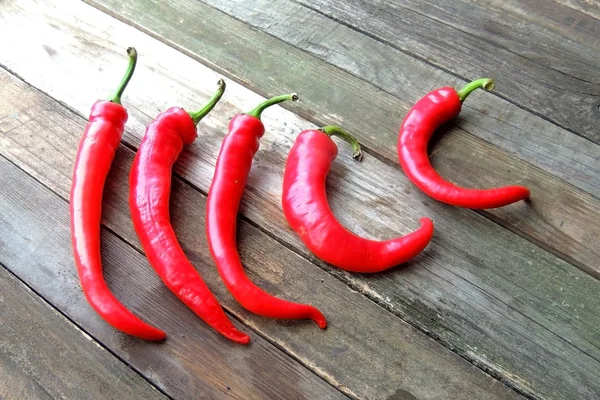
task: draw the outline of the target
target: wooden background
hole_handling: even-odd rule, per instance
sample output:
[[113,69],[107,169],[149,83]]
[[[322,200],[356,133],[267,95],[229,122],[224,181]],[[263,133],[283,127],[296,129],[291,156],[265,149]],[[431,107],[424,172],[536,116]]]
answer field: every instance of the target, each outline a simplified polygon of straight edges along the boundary
[[[231,0],[122,1],[114,0],[0,0],[0,399],[190,398],[287,399],[600,399],[600,81],[600,4],[584,0],[463,0],[432,2],[421,0]],[[232,344],[211,330],[169,292],[148,266],[130,221],[127,201],[129,168],[146,126],[158,113],[176,105],[192,110],[205,103],[220,76],[227,78],[227,92],[215,110],[199,124],[199,139],[184,151],[174,171],[171,216],[182,246],[238,327],[253,337],[249,347]],[[382,240],[413,231],[422,215],[433,219],[437,230],[429,248],[405,266],[374,276],[346,273],[316,260],[287,225],[280,208],[282,173],[286,155],[300,129],[338,123],[358,138],[367,153],[362,164],[354,163],[344,143],[327,182],[332,210],[351,231]],[[127,46],[135,46],[140,54],[138,68],[123,98],[130,117],[104,193],[102,250],[106,279],[117,297],[138,315],[166,331],[169,339],[161,345],[126,337],[105,324],[86,303],[78,282],[69,241],[68,196],[74,157],[92,103],[110,93],[123,73]],[[249,275],[259,285],[275,295],[315,305],[327,315],[329,328],[322,332],[311,323],[270,320],[247,313],[228,294],[209,255],[204,232],[204,206],[219,147],[231,116],[250,109],[265,97],[294,91],[301,101],[269,109],[263,117],[267,129],[251,173],[239,216],[239,248]],[[470,95],[459,118],[432,145],[431,161],[442,175],[459,184],[478,188],[522,183],[532,190],[532,201],[486,211],[458,209],[433,201],[414,187],[400,170],[395,153],[398,126],[411,105],[428,91],[444,85],[460,86],[483,75],[496,79],[496,91]]]

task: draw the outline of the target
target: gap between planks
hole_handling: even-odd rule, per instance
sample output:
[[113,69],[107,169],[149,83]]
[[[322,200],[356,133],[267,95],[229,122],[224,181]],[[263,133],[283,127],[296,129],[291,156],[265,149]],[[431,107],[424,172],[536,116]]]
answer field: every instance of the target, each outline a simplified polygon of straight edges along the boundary
[[[388,92],[402,101],[400,107],[407,107],[434,87],[442,85],[464,85],[466,81],[405,54],[371,36],[359,32],[330,18],[324,13],[290,0],[251,0],[247,1],[233,0],[226,4],[213,0],[202,0],[209,8],[234,18],[335,66],[375,86],[377,90]],[[562,138],[560,145],[570,147],[584,153],[592,142],[572,134],[554,124],[545,122],[527,112],[522,112],[523,108],[493,96],[494,91],[491,96],[485,96],[483,100],[466,102],[463,114],[472,110],[478,111],[477,121],[481,121],[471,133],[475,135],[539,166],[560,176],[560,169],[542,160],[532,160],[522,152],[528,150],[534,152],[539,150],[525,147],[532,138],[536,145],[560,144],[551,137]],[[543,122],[540,127],[528,133],[527,141],[512,133],[516,127],[509,124],[515,112],[529,116],[523,121],[523,125],[535,125],[536,120]],[[175,18],[180,7],[179,3],[172,6],[171,12],[163,13],[161,21],[146,19],[139,22],[165,32],[165,25]],[[125,6],[113,5],[110,0],[92,0],[96,3],[110,4],[114,12],[124,13],[135,22],[136,15],[129,12],[136,6],[137,1]],[[554,163],[562,161],[552,153],[550,148],[546,148],[545,156]],[[191,28],[185,19],[178,27],[186,31]],[[186,0],[184,6],[199,13],[201,6],[189,7]],[[193,45],[185,42],[185,34],[183,31],[176,41]],[[486,126],[500,125],[505,129],[493,128],[486,132]],[[212,52],[204,53],[202,57],[215,57]],[[600,158],[600,150],[593,153]],[[328,30],[318,29],[328,25]],[[396,130],[397,126],[394,122],[392,130]],[[543,131],[532,137],[538,130]],[[593,145],[598,150],[600,146]]]
[[[294,0],[354,29],[448,71],[463,76],[477,75],[482,70],[495,71],[500,84],[498,91],[524,107],[579,135],[598,143],[598,118],[597,107],[600,96],[597,82],[593,82],[594,68],[598,61],[597,52],[590,51],[590,45],[600,30],[599,21],[555,3],[533,0],[524,3],[489,0],[480,1],[464,0],[432,5],[422,0],[412,1],[391,1],[353,0],[342,2],[331,0],[318,0],[314,1]],[[538,46],[531,46],[532,39]]]
[[588,0],[555,0],[560,3],[575,10],[592,17],[600,20],[600,5],[596,2]]

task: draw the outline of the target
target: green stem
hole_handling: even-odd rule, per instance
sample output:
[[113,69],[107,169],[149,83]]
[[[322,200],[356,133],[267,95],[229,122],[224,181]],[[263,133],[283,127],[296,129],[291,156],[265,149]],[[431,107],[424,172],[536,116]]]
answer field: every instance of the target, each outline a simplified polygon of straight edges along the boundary
[[471,82],[458,92],[459,97],[461,102],[465,100],[468,95],[475,90],[479,88],[483,88],[484,90],[489,91],[493,90],[495,85],[493,80],[488,78],[483,78]]
[[273,105],[289,100],[294,101],[298,101],[298,95],[294,93],[290,94],[280,95],[267,100],[260,104],[254,109],[246,114],[260,119],[263,111],[267,108]]
[[188,113],[192,119],[194,125],[197,125],[201,119],[205,117],[216,105],[224,93],[226,85],[223,79],[219,79],[218,84],[217,82],[218,88],[216,92],[215,92],[206,105],[197,111]]
[[122,80],[114,94],[109,100],[110,101],[117,104],[121,104],[121,97],[131,78],[135,69],[137,61],[137,52],[135,48],[130,47],[126,50],[129,57],[129,61],[127,69],[125,74]]
[[333,125],[323,127],[319,130],[331,137],[332,136],[336,136],[342,139],[351,145],[353,150],[353,158],[361,162],[363,156],[362,153],[361,148],[357,140],[347,132],[341,128]]

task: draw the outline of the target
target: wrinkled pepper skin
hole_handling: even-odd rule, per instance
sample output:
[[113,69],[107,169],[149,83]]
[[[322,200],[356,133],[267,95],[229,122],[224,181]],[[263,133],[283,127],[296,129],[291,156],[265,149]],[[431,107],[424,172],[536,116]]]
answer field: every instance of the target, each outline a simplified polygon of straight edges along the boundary
[[434,133],[441,125],[454,118],[460,113],[462,102],[456,90],[450,87],[444,87],[431,92],[418,101],[405,117],[400,129],[398,143],[398,154],[400,163],[405,173],[413,183],[429,196],[439,201],[456,206],[474,209],[484,209],[500,207],[529,198],[530,192],[525,186],[509,186],[493,189],[480,190],[463,188],[445,180],[435,171],[430,162],[427,149],[429,141]]
[[100,247],[100,230],[103,187],[116,151],[119,145],[128,115],[126,110],[122,105],[107,101],[97,101],[93,107],[76,158],[70,197],[71,235],[77,269],[83,291],[89,303],[100,316],[113,327],[123,332],[143,339],[155,341],[163,340],[166,336],[164,332],[145,323],[124,307],[111,292],[103,278]]
[[130,207],[134,226],[150,264],[168,288],[184,303],[209,325],[228,339],[246,345],[250,340],[249,336],[237,330],[225,313],[217,300],[186,256],[179,243],[170,222],[169,203],[171,185],[172,167],[177,160],[184,146],[192,143],[197,138],[197,129],[189,114],[181,108],[173,107],[159,115],[148,127],[134,161],[130,175]]
[[326,191],[326,180],[331,164],[338,154],[338,147],[328,135],[318,130],[308,130],[300,133],[289,153],[284,173],[282,203],[284,214],[289,224],[300,237],[308,248],[320,259],[330,264],[349,271],[363,273],[371,273],[380,272],[406,262],[421,252],[431,240],[434,230],[432,221],[426,217],[421,219],[422,226],[414,232],[402,237],[384,241],[376,241],[360,237],[349,231],[340,224],[329,207]]
[[255,285],[246,275],[237,250],[236,235],[237,214],[254,156],[259,147],[259,139],[264,135],[264,125],[258,118],[248,115],[238,115],[231,120],[229,127],[229,132],[225,137],[221,147],[212,184],[208,196],[206,226],[210,250],[222,278],[230,292],[241,305],[253,313],[268,317],[282,319],[312,319],[322,328],[326,327],[326,319],[320,311],[312,306],[282,300],[267,293]]

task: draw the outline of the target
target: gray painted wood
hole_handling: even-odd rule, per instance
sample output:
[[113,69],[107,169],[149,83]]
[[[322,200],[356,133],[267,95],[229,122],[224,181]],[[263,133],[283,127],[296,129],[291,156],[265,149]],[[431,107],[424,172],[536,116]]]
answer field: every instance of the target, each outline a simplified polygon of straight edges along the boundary
[[[54,399],[58,398],[71,399],[163,399],[167,398],[129,367],[111,354],[22,283],[0,265],[0,398],[7,400],[42,399]],[[8,211],[2,206],[3,213]]]
[[600,143],[598,105],[600,101],[600,87],[596,72],[600,59],[600,45],[597,40],[600,30],[600,21],[557,3],[541,0],[518,1],[490,0],[465,0],[432,4],[427,1],[318,0],[312,1],[299,0],[298,2],[379,39],[387,44],[465,79],[470,79],[483,74],[492,74],[498,83],[497,93],[524,108],[532,111],[596,143]]
[[[327,331],[320,331],[311,323],[267,320],[244,312],[226,291],[211,260],[203,230],[205,196],[174,178],[171,215],[176,232],[185,250],[225,307],[243,322],[345,393],[361,398],[382,399],[399,393],[421,399],[469,398],[491,399],[520,398],[514,392],[371,301],[245,222],[240,224],[240,247],[243,260],[253,280],[275,294],[298,301],[306,301],[316,305],[326,314],[329,324]],[[237,373],[250,379],[282,387],[268,396],[277,397],[287,391],[292,397],[294,390],[287,385],[298,385],[305,389],[307,398],[325,398],[326,394],[317,382],[311,390],[306,388],[308,378],[299,378],[255,348],[262,343],[258,335],[249,349],[225,344],[225,349],[210,347],[219,337],[186,311],[153,279],[145,262],[110,234],[105,233],[105,267],[107,279],[117,294],[145,318],[163,327],[171,327],[166,345],[145,347],[131,355],[117,344],[116,350],[145,365],[159,363],[182,366],[169,371],[152,369],[148,379],[160,382],[179,396],[184,387],[200,385],[195,380],[209,372],[190,370],[194,362],[187,359],[197,354],[203,365],[210,365],[223,375],[223,381],[236,390],[230,382],[232,375],[220,369],[239,368]],[[3,141],[0,152],[64,198],[68,197],[69,181],[54,177],[68,176],[85,121],[69,112],[55,101],[16,80],[7,80],[0,91],[8,94],[0,98],[20,98],[18,115],[25,123],[13,129],[11,142]],[[17,274],[34,282],[35,287],[49,297],[57,297],[47,283],[39,281],[35,270],[43,267],[50,275],[51,286],[57,286],[55,275],[73,275],[69,249],[65,243],[57,243],[55,226],[60,227],[60,241],[65,242],[64,218],[43,216],[41,223],[30,221],[42,218],[33,211],[20,211],[17,201],[1,207],[14,232],[6,246],[9,250],[0,253]],[[134,152],[121,146],[106,186],[103,213],[105,224],[139,249],[139,245],[130,222],[127,204],[127,179]],[[30,242],[47,243],[44,251],[38,250],[34,269],[23,267],[28,264],[18,250]],[[77,300],[75,306],[87,309],[74,277],[61,290]],[[5,176],[17,188],[7,187],[22,197],[30,190],[15,175],[24,175],[18,171]],[[91,311],[81,314],[59,300],[60,308],[79,315],[82,324],[88,325],[94,316]],[[46,120],[53,120],[42,139],[35,133]],[[29,232],[27,228],[31,222],[46,228]],[[272,376],[280,368],[286,382],[281,382]],[[144,313],[138,297],[152,304]],[[204,359],[207,351],[223,359]],[[221,363],[240,363],[243,359],[242,366],[220,366]],[[182,362],[180,352],[192,354]],[[57,265],[44,263],[48,259],[56,260]],[[45,197],[33,201],[47,203]],[[103,331],[111,331],[99,322]],[[158,313],[161,319],[151,318]],[[52,251],[52,257],[43,255]],[[196,330],[203,331],[199,338]]]
[[[185,0],[151,7],[146,0],[125,3],[101,0],[116,13],[128,21],[164,37],[166,42],[187,50],[203,62],[226,69],[260,92],[272,95],[286,91],[299,91],[303,100],[293,108],[311,121],[323,125],[337,122],[353,133],[362,143],[397,167],[395,152],[398,126],[408,107],[428,90],[450,83],[463,84],[449,75],[331,21],[312,11],[287,1],[235,1],[215,4],[238,17],[315,54],[366,79],[381,83],[387,81],[394,96],[273,38],[256,31],[246,25],[194,0]],[[513,208],[490,210],[482,213],[595,276],[600,276],[599,250],[595,243],[600,236],[600,226],[591,222],[600,218],[600,203],[591,196],[573,188],[573,184],[600,198],[600,147],[493,96],[476,92],[467,102],[457,126],[447,132],[434,150],[432,159],[441,174],[453,181],[472,187],[490,187],[513,182],[517,171],[532,189],[535,202],[545,213],[515,214]],[[326,24],[336,26],[324,34],[313,34]],[[486,143],[488,141],[504,148],[508,153]],[[264,70],[269,70],[270,79],[264,79]],[[198,25],[203,20],[211,22]],[[545,169],[550,175],[538,170]]]

